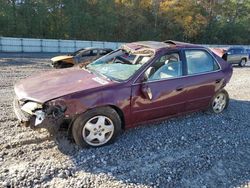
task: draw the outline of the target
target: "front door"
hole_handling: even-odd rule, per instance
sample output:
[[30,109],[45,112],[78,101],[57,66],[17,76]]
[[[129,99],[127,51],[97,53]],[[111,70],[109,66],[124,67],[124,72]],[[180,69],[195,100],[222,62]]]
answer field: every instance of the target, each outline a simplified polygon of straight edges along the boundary
[[183,83],[183,64],[179,54],[179,52],[171,52],[163,55],[154,62],[145,72],[142,76],[144,76],[144,81],[136,83],[132,85],[131,111],[133,120],[132,119],[133,123],[136,123],[149,120],[170,116],[183,112],[185,105],[185,91]]

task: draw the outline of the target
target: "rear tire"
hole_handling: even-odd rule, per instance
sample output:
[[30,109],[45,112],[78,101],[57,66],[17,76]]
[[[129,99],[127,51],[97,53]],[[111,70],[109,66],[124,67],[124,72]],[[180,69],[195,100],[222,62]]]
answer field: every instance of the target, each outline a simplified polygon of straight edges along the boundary
[[106,145],[112,143],[120,132],[121,130],[121,120],[119,116],[115,110],[113,108],[109,107],[101,107],[99,108],[92,109],[88,111],[87,111],[81,115],[74,121],[72,129],[72,134],[75,141],[78,146],[82,147],[98,147]]
[[227,108],[229,104],[229,97],[228,92],[224,89],[221,90],[215,94],[215,95],[211,101],[209,106],[208,113],[215,113],[217,114],[223,112],[226,108],[227,110]]
[[246,60],[245,59],[241,59],[241,62],[239,64],[240,67],[245,67],[246,65]]

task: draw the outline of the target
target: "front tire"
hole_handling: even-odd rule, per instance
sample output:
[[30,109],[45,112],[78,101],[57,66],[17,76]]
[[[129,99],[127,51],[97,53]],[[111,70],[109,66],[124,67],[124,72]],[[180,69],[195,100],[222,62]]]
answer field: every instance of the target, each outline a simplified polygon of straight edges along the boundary
[[102,107],[98,108],[92,109],[84,113],[77,118],[73,124],[72,130],[72,134],[74,139],[76,143],[77,144],[82,147],[97,147],[112,143],[120,132],[121,130],[121,120],[119,116],[115,110],[113,108],[109,107]]
[[228,107],[229,103],[229,96],[226,90],[224,89],[221,90],[215,94],[215,95],[211,101],[208,112],[216,113],[216,114],[220,113],[226,109]]
[[246,65],[246,60],[244,59],[243,58],[239,64],[240,67],[245,67]]

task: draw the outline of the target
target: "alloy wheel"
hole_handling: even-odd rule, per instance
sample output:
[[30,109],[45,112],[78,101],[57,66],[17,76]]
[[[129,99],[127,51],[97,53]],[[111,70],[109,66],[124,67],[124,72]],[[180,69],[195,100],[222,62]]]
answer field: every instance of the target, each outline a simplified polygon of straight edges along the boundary
[[213,110],[215,113],[219,113],[223,111],[225,109],[227,101],[226,95],[224,93],[220,93],[214,98],[213,105],[212,103]]
[[112,137],[114,133],[114,125],[112,121],[112,120],[105,116],[101,115],[97,116],[95,116],[86,122],[86,123],[83,128],[82,133],[83,138],[89,145],[94,146],[100,146],[108,142]]

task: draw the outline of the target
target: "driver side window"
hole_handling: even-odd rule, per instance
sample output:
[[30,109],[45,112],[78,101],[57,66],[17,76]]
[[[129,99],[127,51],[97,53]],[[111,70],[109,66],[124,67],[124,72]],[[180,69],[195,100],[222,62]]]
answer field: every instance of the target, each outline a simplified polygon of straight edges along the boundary
[[162,56],[157,60],[153,63],[153,64],[145,73],[145,77],[146,77],[148,81],[162,80],[164,79],[173,78],[177,77],[182,76],[182,62],[180,61],[180,57],[178,53],[171,53]]

